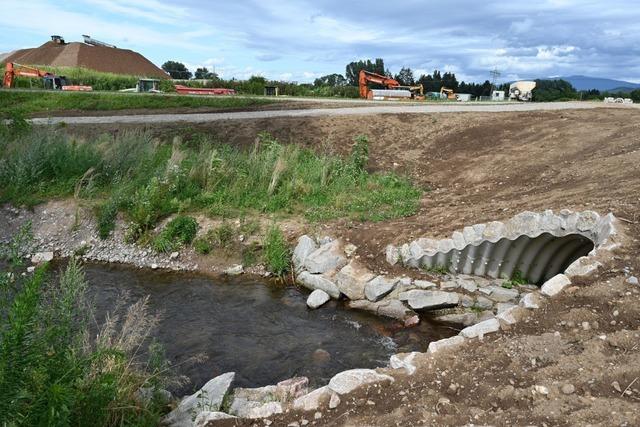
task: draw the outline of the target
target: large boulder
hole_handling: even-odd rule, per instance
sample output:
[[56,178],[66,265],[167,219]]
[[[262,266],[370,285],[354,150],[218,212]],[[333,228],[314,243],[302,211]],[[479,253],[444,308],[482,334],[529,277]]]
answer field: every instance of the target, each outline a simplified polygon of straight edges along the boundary
[[344,266],[347,262],[346,258],[338,240],[334,240],[324,244],[306,256],[303,263],[303,268],[307,270],[309,273],[320,274],[335,270]]
[[456,306],[459,302],[459,295],[455,293],[438,291],[421,290],[418,289],[414,290],[410,290],[399,295],[399,299],[408,303],[411,308],[415,310],[424,309],[433,309],[451,307]]
[[464,337],[459,335],[452,337],[430,342],[427,352],[431,354],[437,353],[437,352],[457,347],[464,343]]
[[319,289],[325,292],[332,297],[336,299],[340,297],[340,291],[336,285],[336,284],[321,275],[316,274],[312,274],[306,271],[302,271],[296,278],[298,283],[313,291],[314,290]]
[[490,286],[482,289],[484,291],[489,292],[488,294],[491,299],[496,302],[502,302],[515,301],[518,299],[519,293],[517,289],[511,288],[506,288],[499,286]]
[[394,382],[394,378],[388,375],[380,374],[374,370],[370,369],[354,369],[337,373],[330,381],[328,387],[333,391],[341,395],[349,393],[365,385],[383,382]]
[[482,337],[487,334],[499,331],[500,329],[500,324],[497,318],[493,318],[481,322],[471,326],[465,328],[460,331],[460,335],[466,338]]
[[318,247],[314,240],[310,236],[304,235],[298,239],[298,243],[294,250],[293,254],[292,259],[293,264],[296,270],[300,269],[303,265],[308,255],[315,251]]
[[331,397],[333,393],[327,385],[318,389],[312,391],[294,400],[293,405],[294,410],[310,411],[314,411],[328,404]]
[[351,300],[359,300],[365,298],[365,292],[364,290],[366,283],[373,279],[373,274],[355,261],[352,261],[342,268],[335,276],[336,284],[339,290]]
[[202,388],[195,393],[182,399],[177,408],[170,412],[164,419],[165,424],[172,427],[191,427],[196,416],[205,408],[209,411],[215,412],[219,410],[225,396],[228,392],[235,377],[235,372],[226,373],[214,378],[206,383]]
[[54,257],[54,253],[51,251],[47,251],[45,252],[39,252],[34,254],[31,258],[31,262],[34,264],[38,264],[52,261]]
[[559,293],[567,286],[571,284],[570,278],[563,274],[559,274],[554,276],[543,284],[541,288],[541,294],[551,297]]
[[307,299],[306,303],[309,308],[315,309],[321,306],[327,302],[330,298],[329,294],[324,291],[320,289],[316,289],[311,293]]
[[[230,407],[229,412],[233,415],[244,418],[259,418],[272,415],[274,413],[282,413],[282,408],[279,401],[277,402],[277,386],[272,385],[258,388],[236,388],[234,391],[233,400]],[[275,402],[279,406],[269,405]]]
[[384,316],[403,321],[406,321],[417,314],[404,305],[401,301],[392,299],[386,299],[380,301],[374,302],[367,300],[362,300],[348,301],[349,308],[369,311],[378,315]]
[[365,284],[365,295],[367,299],[374,302],[379,300],[388,294],[393,290],[395,286],[399,279],[387,279],[383,276],[378,276]]

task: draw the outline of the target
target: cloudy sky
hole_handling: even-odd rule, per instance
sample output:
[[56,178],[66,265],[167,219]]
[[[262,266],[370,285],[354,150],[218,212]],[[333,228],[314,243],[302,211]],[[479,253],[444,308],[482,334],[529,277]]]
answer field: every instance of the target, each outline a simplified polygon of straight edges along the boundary
[[52,34],[60,34],[68,41],[81,41],[81,33],[126,48],[138,51],[160,66],[167,59],[184,62],[191,69],[204,65],[226,78],[245,78],[253,74],[284,80],[312,81],[315,77],[335,72],[344,73],[345,65],[352,60],[381,57],[394,74],[403,66],[410,66],[416,75],[437,69],[452,71],[462,80],[483,81],[490,78],[489,71],[496,68],[502,73],[501,80],[578,74],[640,82],[640,5],[638,0],[509,0],[388,1],[300,0],[173,0],[31,0],[19,2],[7,2],[0,15],[0,52],[40,45]]

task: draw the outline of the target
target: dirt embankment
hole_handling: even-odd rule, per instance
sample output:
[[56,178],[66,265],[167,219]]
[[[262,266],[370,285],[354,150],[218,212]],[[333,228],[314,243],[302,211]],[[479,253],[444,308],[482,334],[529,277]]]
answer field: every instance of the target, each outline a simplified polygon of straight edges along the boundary
[[[496,334],[437,360],[424,359],[416,375],[398,379],[394,384],[345,398],[337,409],[321,411],[319,420],[312,414],[289,413],[275,418],[272,425],[304,424],[303,419],[311,425],[382,426],[465,425],[640,425],[640,287],[625,282],[630,275],[640,276],[640,112],[634,109],[602,109],[577,111],[488,114],[484,113],[301,118],[223,122],[191,126],[193,130],[205,131],[221,141],[242,145],[252,144],[258,131],[269,131],[285,143],[305,144],[315,149],[348,153],[353,137],[362,133],[370,137],[371,170],[395,170],[431,191],[425,192],[420,213],[410,218],[373,224],[338,221],[322,228],[355,243],[362,258],[374,268],[386,268],[382,251],[387,243],[400,243],[419,236],[439,237],[468,224],[505,219],[525,210],[593,209],[603,214],[612,212],[621,219],[630,240],[595,277],[579,283],[508,332]],[[171,134],[184,129],[183,125],[155,127],[152,132]]]

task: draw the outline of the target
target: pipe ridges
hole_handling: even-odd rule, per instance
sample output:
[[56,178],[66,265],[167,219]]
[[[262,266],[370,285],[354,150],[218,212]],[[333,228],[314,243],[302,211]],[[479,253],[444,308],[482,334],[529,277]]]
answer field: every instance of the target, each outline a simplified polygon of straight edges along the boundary
[[574,212],[563,209],[558,215],[547,209],[544,213],[523,212],[504,222],[497,221],[469,226],[452,234],[451,238],[439,240],[426,238],[421,238],[398,247],[389,244],[386,249],[387,262],[393,265],[399,262],[408,267],[423,268],[446,267],[451,272],[493,277],[510,277],[517,271],[534,283],[542,282],[567,269],[577,260],[602,248],[612,249],[615,245],[611,237],[615,235],[615,217],[611,214],[601,216],[593,211]]

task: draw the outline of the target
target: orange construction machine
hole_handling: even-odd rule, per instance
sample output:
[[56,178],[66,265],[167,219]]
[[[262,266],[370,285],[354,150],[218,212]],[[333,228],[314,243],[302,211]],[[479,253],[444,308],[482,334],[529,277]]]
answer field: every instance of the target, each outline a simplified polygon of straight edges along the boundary
[[[424,99],[422,85],[414,86],[403,86],[396,80],[387,76],[382,75],[370,72],[362,69],[359,74],[359,90],[361,98],[377,100],[388,99],[401,100],[420,99]],[[368,85],[371,83],[382,85],[386,89],[370,89]]]
[[13,63],[6,63],[3,81],[3,87],[8,88],[13,87],[15,77],[20,76],[42,78],[45,90],[46,89],[69,91],[92,91],[92,86],[67,85],[65,76],[58,76],[52,73],[44,71],[34,67]]

